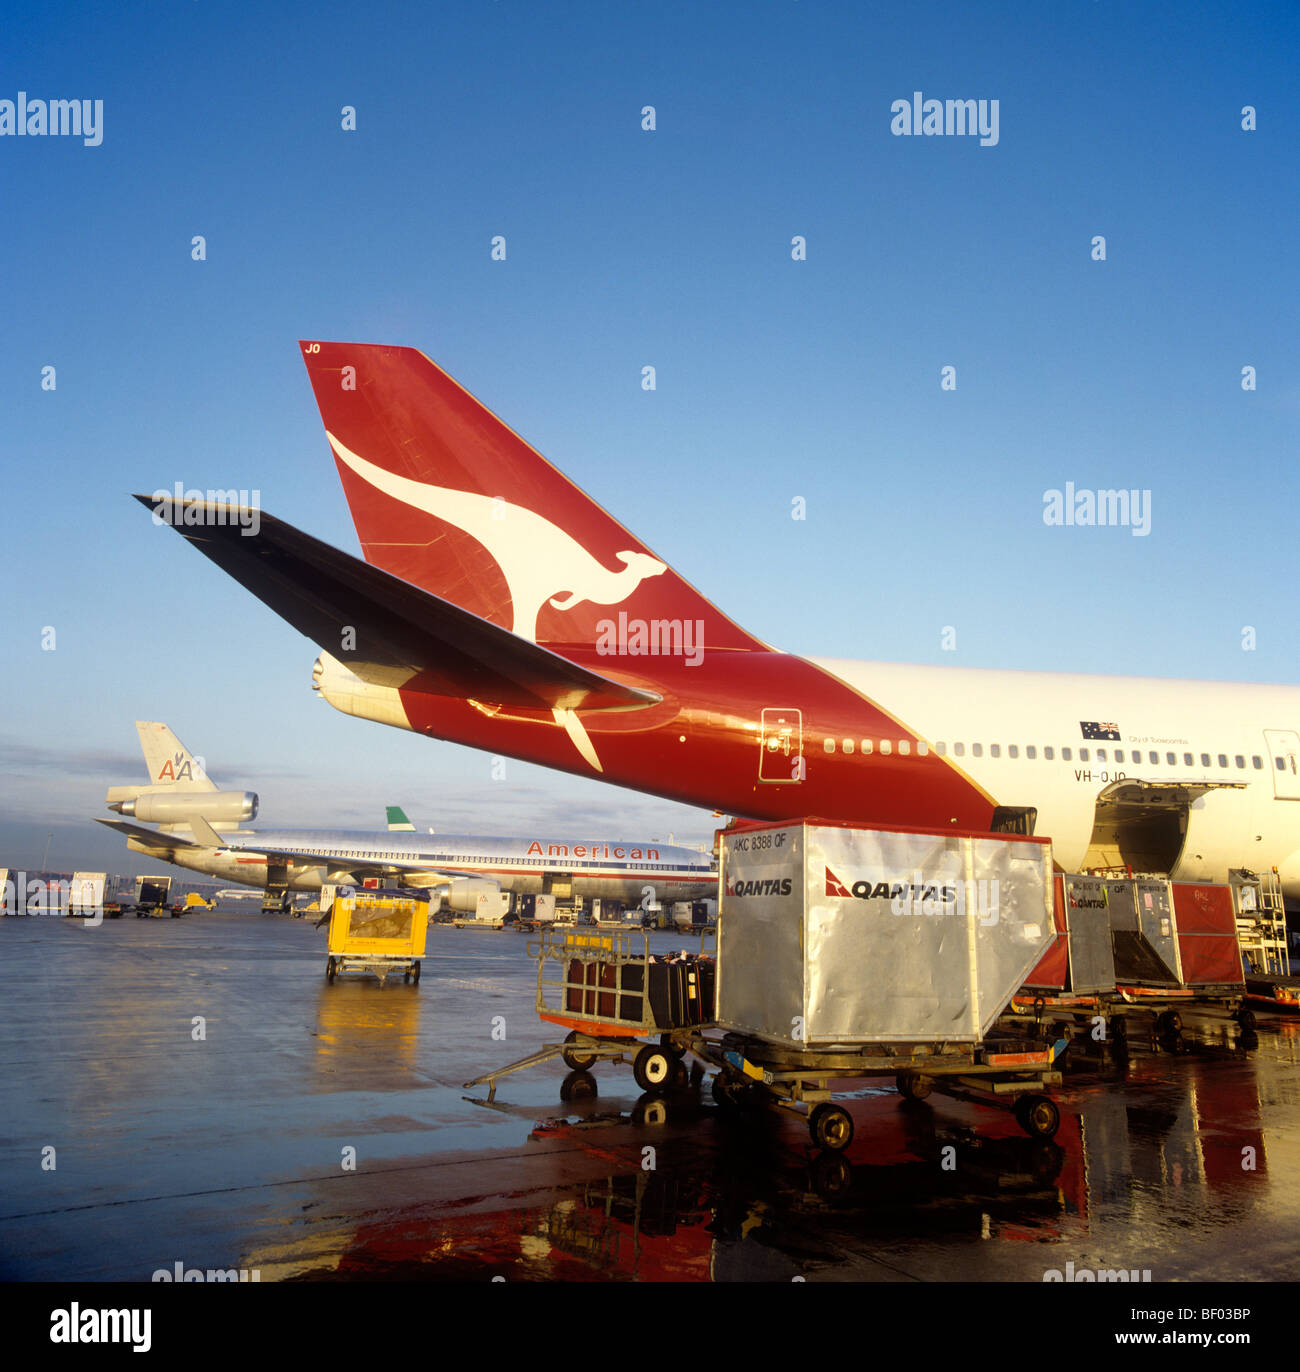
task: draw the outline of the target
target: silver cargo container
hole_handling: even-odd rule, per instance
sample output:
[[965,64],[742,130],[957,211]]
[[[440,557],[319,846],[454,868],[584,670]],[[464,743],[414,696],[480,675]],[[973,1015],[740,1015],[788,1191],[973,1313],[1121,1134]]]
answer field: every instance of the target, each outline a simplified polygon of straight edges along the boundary
[[912,832],[811,822],[748,827],[723,832],[718,964],[718,1020],[725,1028],[797,1049],[889,1043],[980,1042],[1054,938],[1050,846],[1047,839],[953,832]]
[[1159,878],[1106,880],[1116,977],[1122,983],[1181,986],[1181,964],[1170,882]]
[[1069,955],[1069,989],[1074,992],[1114,991],[1116,983],[1115,959],[1112,943],[1107,884],[1103,878],[1072,873],[1064,878]]

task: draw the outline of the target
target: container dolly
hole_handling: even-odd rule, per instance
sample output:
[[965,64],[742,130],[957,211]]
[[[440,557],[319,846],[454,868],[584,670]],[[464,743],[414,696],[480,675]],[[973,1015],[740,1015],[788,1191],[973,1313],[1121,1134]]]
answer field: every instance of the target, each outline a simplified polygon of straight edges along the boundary
[[700,1033],[690,1037],[687,1046],[699,1058],[718,1070],[712,1088],[715,1102],[727,1109],[755,1104],[772,1105],[804,1116],[814,1145],[839,1152],[850,1144],[855,1130],[850,1112],[834,1101],[833,1081],[862,1080],[893,1075],[898,1092],[910,1101],[923,1101],[934,1090],[956,1097],[1011,1104],[1021,1129],[1031,1137],[1052,1139],[1060,1124],[1060,1111],[1045,1089],[1063,1080],[1057,1064],[1068,1043],[1063,1039],[1042,1048],[1025,1050],[1014,1044],[944,1045],[882,1045],[870,1052],[797,1050],[730,1032],[718,1041]]
[[[536,1006],[539,1019],[569,1031],[563,1043],[548,1044],[524,1058],[465,1083],[465,1090],[487,1083],[491,1101],[499,1078],[560,1058],[571,1073],[586,1073],[598,1062],[631,1063],[634,1079],[643,1092],[661,1092],[685,1085],[688,1075],[684,1060],[690,1041],[704,1023],[706,1003],[711,1011],[711,983],[705,988],[705,976],[711,976],[712,963],[656,963],[649,952],[649,931],[637,929],[547,928],[526,949],[538,962]],[[595,1094],[594,1078],[567,1080],[561,1098]],[[634,936],[641,939],[640,953],[631,949]],[[663,987],[657,970],[664,967]],[[655,999],[661,999],[661,1010],[656,1012]],[[679,991],[674,1008],[674,983]]]

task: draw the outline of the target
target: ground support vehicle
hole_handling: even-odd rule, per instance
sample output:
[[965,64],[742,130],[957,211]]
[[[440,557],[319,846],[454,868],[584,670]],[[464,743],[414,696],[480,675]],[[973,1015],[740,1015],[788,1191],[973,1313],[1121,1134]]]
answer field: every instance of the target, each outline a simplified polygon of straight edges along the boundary
[[331,984],[341,973],[358,972],[376,974],[382,985],[390,974],[401,972],[405,982],[418,984],[427,935],[427,903],[416,897],[378,890],[362,890],[348,896],[335,896],[329,912],[329,940],[325,975]]
[[1161,1042],[1181,1033],[1184,1011],[1211,1019],[1234,1018],[1245,1029],[1254,1028],[1254,1015],[1246,1005],[1235,913],[1237,894],[1230,886],[1172,882],[1160,877],[1109,877],[1098,874],[1057,874],[1053,880],[1055,941],[1012,999],[1000,1023],[1038,1037],[1053,1036],[1072,1026],[1093,1030],[1104,1020],[1103,1037],[1122,1043],[1128,1039],[1131,1019],[1141,1019]]
[[935,1089],[1018,1104],[1017,1117],[1026,1133],[1048,1139],[1056,1132],[1060,1114],[1045,1089],[1059,1082],[1058,1060],[1065,1044],[1029,1043],[993,1033],[1010,997],[1053,944],[1051,845],[1035,836],[864,826],[811,819],[778,824],[741,822],[720,833],[718,1026],[723,1036],[697,1035],[689,1049],[718,1072],[713,1093],[721,1105],[767,1104],[804,1114],[815,1145],[839,1151],[852,1139],[853,1118],[834,1098],[846,1082],[891,1075],[904,1096],[919,1101]]
[[[671,960],[650,955],[648,932],[633,928],[597,929],[552,927],[542,929],[541,937],[527,946],[538,965],[536,1004],[539,1018],[569,1032],[563,1043],[548,1044],[527,1057],[466,1083],[466,1089],[487,1083],[491,1098],[499,1078],[560,1058],[572,1073],[585,1075],[596,1062],[631,1063],[635,1081],[644,1092],[664,1091],[685,1083],[688,1074],[683,1060],[689,1040],[712,1016],[715,964],[709,956]],[[569,1088],[583,1094],[594,1094],[594,1080],[572,1082]]]
[[715,1101],[726,1110],[770,1105],[804,1115],[813,1144],[839,1152],[851,1143],[854,1128],[851,1115],[833,1096],[867,1079],[893,1075],[898,1091],[908,1100],[921,1101],[934,1092],[1010,1106],[1023,1131],[1032,1137],[1051,1139],[1059,1128],[1060,1114],[1046,1089],[1061,1083],[1060,1063],[1067,1041],[1031,1048],[1011,1040],[962,1045],[881,1045],[858,1051],[792,1050],[734,1033],[724,1033],[720,1039],[697,1034],[686,1041],[691,1052],[718,1071],[712,1089]]

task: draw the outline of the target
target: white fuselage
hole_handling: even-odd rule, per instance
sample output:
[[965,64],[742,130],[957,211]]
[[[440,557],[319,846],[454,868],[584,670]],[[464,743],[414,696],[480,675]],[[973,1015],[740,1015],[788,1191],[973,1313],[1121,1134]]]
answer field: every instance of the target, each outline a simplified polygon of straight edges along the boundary
[[[174,860],[178,865],[253,886],[284,885],[293,890],[318,890],[324,882],[363,881],[370,869],[388,862],[419,865],[432,872],[491,878],[506,892],[533,893],[571,889],[572,899],[616,899],[633,906],[648,898],[661,903],[717,897],[717,876],[709,854],[673,845],[612,840],[587,841],[392,832],[309,830],[249,832],[230,838],[247,849],[243,851],[194,846],[176,848]],[[301,855],[290,864],[252,850],[254,844],[293,850]],[[402,876],[390,878],[402,885]]]
[[[1136,780],[1187,786],[1220,783],[1187,804],[1185,837],[1170,874],[1176,879],[1225,881],[1229,867],[1278,868],[1286,896],[1300,897],[1300,687],[920,666],[814,659],[817,664],[890,710],[1000,804],[1032,806],[1037,810],[1035,833],[1051,837],[1055,859],[1066,871],[1080,868],[1092,842],[1099,792],[1117,780]],[[1115,724],[1120,739],[1083,738],[1083,722]],[[825,753],[830,742],[842,754],[845,739],[809,739],[810,759]],[[863,740],[852,741],[860,756]]]

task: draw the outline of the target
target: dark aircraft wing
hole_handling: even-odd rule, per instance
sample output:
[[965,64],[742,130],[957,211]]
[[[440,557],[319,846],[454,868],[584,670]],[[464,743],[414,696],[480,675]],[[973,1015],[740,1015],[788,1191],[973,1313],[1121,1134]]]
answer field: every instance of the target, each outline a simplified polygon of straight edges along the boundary
[[[597,674],[476,615],[328,545],[263,512],[208,502],[177,504],[140,494],[134,497],[293,626],[366,681],[391,687],[419,676],[419,690],[519,708],[546,710],[627,710],[657,704],[662,697]],[[339,647],[353,638],[356,644],[349,651]]]

